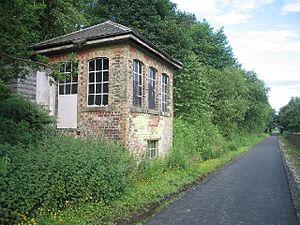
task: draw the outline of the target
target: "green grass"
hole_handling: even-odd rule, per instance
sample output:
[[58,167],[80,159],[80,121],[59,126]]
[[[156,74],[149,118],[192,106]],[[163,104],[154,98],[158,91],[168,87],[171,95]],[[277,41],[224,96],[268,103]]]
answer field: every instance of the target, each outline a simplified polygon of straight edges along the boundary
[[280,141],[282,145],[284,150],[284,154],[287,154],[290,160],[291,160],[294,167],[296,171],[297,175],[300,175],[300,147],[297,147],[289,142],[288,140],[281,136],[280,139]]
[[[149,210],[152,211],[160,207],[165,206],[181,192],[185,188],[202,179],[209,174],[215,171],[237,157],[246,152],[251,147],[265,138],[267,136],[252,136],[251,138],[245,139],[242,146],[236,150],[223,153],[219,158],[191,163],[186,169],[159,169],[164,167],[164,160],[159,160],[153,163],[153,168],[157,168],[157,173],[153,172],[143,177],[133,176],[131,184],[120,198],[111,202],[106,203],[102,201],[86,203],[82,204],[72,205],[62,211],[48,212],[41,211],[40,216],[36,219],[37,224],[47,225],[52,224],[78,224],[82,225],[87,224],[115,224],[118,220],[131,220],[132,218],[142,218],[141,215],[145,215]],[[168,198],[165,196],[171,196]],[[135,222],[139,222],[137,219]]]

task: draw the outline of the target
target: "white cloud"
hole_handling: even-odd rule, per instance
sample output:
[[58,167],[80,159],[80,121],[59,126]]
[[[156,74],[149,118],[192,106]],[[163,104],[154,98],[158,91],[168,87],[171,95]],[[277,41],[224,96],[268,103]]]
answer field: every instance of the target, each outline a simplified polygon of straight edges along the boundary
[[250,14],[240,14],[236,12],[231,12],[218,16],[212,17],[212,19],[215,23],[220,24],[240,24],[246,22],[247,22],[248,19],[252,17],[252,15]]
[[282,13],[285,13],[283,14],[293,13],[300,12],[300,1],[292,3],[289,3],[283,6],[282,11],[281,9]]
[[194,0],[171,0],[178,5],[179,9],[193,13],[200,19],[204,18],[215,25],[219,27],[228,24],[238,24],[247,22],[252,16],[254,10],[258,9],[266,5],[272,4],[275,0],[267,0],[263,1],[259,0],[250,0],[246,1],[242,0],[200,0],[202,1]]

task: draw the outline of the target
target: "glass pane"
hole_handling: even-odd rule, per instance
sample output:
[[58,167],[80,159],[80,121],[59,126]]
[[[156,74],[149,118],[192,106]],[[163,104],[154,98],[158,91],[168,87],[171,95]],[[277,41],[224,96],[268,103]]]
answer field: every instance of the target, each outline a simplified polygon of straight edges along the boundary
[[94,95],[89,95],[88,98],[88,105],[94,105]]
[[95,104],[98,105],[102,105],[100,104],[101,102],[101,96],[99,95],[96,96],[96,100]]
[[96,75],[96,82],[101,82],[102,78],[101,72],[97,72]]
[[68,84],[67,83],[66,88],[65,94],[70,94],[71,92],[70,88],[71,90],[71,86],[72,85]]
[[95,60],[93,60],[89,62],[89,71],[94,71],[95,69]]
[[104,72],[103,73],[103,81],[108,81],[109,77],[108,71]]
[[138,95],[142,95],[142,87],[139,86],[138,91]]
[[101,84],[96,84],[96,92],[97,94],[102,93],[102,89]]
[[139,69],[138,71],[141,75],[142,73],[142,65],[139,61],[138,66],[139,64]]
[[102,59],[97,59],[96,62],[96,70],[102,70]]
[[65,76],[66,83],[70,83],[71,81],[71,74],[70,73],[66,73]]
[[95,93],[94,86],[94,84],[90,84],[89,87],[89,94],[91,94]]
[[77,94],[77,84],[73,84],[72,87],[72,94]]
[[72,78],[71,76],[72,80],[72,82],[77,82],[78,80],[78,75],[76,74],[72,74]]
[[89,73],[89,82],[94,82],[94,73]]
[[138,62],[136,61],[134,61],[133,68],[134,72],[138,73]]
[[108,70],[109,68],[109,60],[107,59],[103,59],[103,70]]
[[61,64],[60,68],[60,72],[65,72],[65,63]]
[[62,95],[64,94],[64,85],[59,85],[59,94]]
[[103,95],[103,100],[102,104],[104,105],[108,105],[108,95]]
[[139,78],[139,85],[142,85],[142,77],[141,76],[137,77]]
[[104,83],[103,86],[103,93],[108,93],[108,87],[109,89],[108,84],[109,83]]
[[69,62],[66,63],[66,68],[65,72],[71,72],[71,63]]

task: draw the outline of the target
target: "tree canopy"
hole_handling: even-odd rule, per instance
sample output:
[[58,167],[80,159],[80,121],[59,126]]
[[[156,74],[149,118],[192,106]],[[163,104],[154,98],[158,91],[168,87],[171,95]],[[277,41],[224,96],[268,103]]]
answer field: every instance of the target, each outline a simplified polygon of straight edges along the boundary
[[229,137],[234,132],[245,129],[251,131],[263,130],[269,121],[272,110],[268,102],[267,94],[268,90],[263,82],[257,78],[256,72],[243,70],[234,55],[233,51],[225,34],[223,28],[216,30],[205,20],[199,21],[194,15],[182,11],[169,0],[126,0],[122,1],[116,0],[25,0],[12,1],[3,0],[0,4],[0,79],[2,84],[8,82],[15,77],[26,75],[26,65],[31,67],[37,63],[33,59],[29,46],[34,43],[109,20],[119,23],[132,28],[164,51],[174,57],[182,61],[184,66],[182,70],[177,72],[174,77],[174,95],[176,116],[183,117],[187,120],[200,120],[204,118],[216,126],[224,136]]
[[300,132],[300,97],[292,97],[288,104],[280,109],[279,114],[279,121],[281,126],[283,126],[284,130],[286,130],[292,132]]

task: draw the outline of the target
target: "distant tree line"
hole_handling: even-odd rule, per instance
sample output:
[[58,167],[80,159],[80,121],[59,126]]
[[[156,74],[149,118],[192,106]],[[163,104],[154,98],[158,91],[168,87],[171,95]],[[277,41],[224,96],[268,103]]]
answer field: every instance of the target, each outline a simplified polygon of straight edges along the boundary
[[20,0],[16,1],[4,0],[0,2],[0,85],[6,83],[17,76],[26,76],[24,65],[35,66],[42,66],[44,61],[39,64],[33,63],[41,58],[34,59],[28,45],[54,37],[108,20],[116,22],[132,28],[164,51],[183,62],[184,68],[175,74],[174,81],[174,93],[176,117],[181,118],[187,122],[192,123],[197,120],[209,122],[226,138],[230,138],[233,133],[241,131],[254,132],[263,131],[271,119],[273,111],[268,102],[268,90],[263,81],[259,80],[255,72],[244,70],[235,57],[222,28],[215,30],[206,20],[198,21],[194,15],[181,11],[169,0],[82,0]]
[[288,104],[280,109],[279,114],[279,122],[281,126],[282,126],[284,130],[292,132],[300,132],[300,97],[292,97]]

